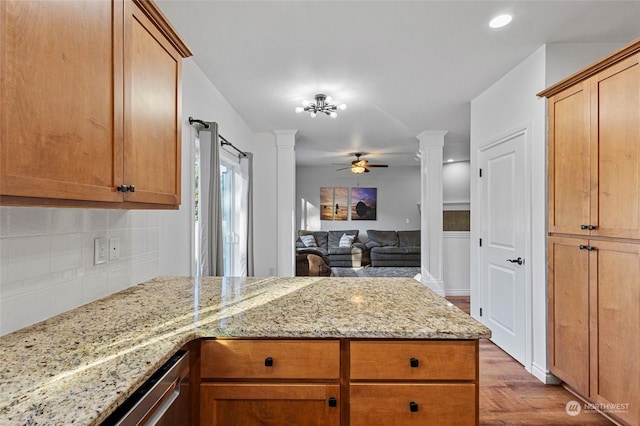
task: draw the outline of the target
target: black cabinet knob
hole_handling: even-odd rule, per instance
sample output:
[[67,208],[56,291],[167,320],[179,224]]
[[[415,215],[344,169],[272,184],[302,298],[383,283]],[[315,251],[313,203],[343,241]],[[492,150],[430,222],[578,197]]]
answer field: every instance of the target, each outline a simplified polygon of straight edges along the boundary
[[412,357],[411,359],[410,357],[410,366],[413,368],[415,368],[419,366],[419,360],[417,359]]
[[580,228],[583,230],[587,230],[588,228],[588,226],[583,224],[582,226],[581,224]]
[[590,230],[595,230],[596,228],[597,227],[593,225],[589,225],[588,228]]
[[588,247],[584,245],[580,245],[579,248],[580,250],[584,250]]
[[337,399],[335,397],[331,397],[328,399],[328,403],[329,407],[336,407],[337,405]]
[[117,186],[116,188],[118,192],[127,192],[129,189],[130,188],[126,185],[119,185],[121,186]]
[[130,191],[128,192],[135,192],[135,187],[134,185],[130,185],[128,190]]
[[418,412],[418,404],[416,402],[412,401],[409,404],[410,412]]
[[595,249],[595,247],[591,246],[587,246],[587,250],[590,251],[594,251]]
[[265,366],[270,367],[274,366],[273,365],[273,358],[271,357],[267,357],[264,362]]

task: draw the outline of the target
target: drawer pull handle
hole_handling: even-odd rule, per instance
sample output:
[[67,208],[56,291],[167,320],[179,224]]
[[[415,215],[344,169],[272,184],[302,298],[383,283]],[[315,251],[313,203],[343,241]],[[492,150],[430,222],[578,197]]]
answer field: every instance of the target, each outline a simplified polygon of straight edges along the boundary
[[417,403],[413,401],[412,400],[409,404],[410,412],[418,412],[418,408],[419,408]]
[[330,397],[328,401],[329,408],[330,407],[336,407],[337,405],[337,399],[334,397]]
[[410,358],[410,366],[413,368],[415,368],[419,366],[419,360],[416,358],[412,358],[414,357]]
[[267,357],[264,362],[265,366],[270,367],[274,366],[273,365],[273,358],[271,357]]

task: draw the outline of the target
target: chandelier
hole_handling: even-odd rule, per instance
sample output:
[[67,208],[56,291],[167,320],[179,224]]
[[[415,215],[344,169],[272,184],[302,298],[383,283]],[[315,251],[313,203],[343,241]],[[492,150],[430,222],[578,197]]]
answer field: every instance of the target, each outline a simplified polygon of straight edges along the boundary
[[315,118],[318,113],[323,113],[333,118],[337,118],[337,110],[346,110],[346,104],[334,105],[336,104],[331,104],[332,98],[323,94],[315,94],[315,101],[304,100],[301,106],[295,108],[295,113],[310,112],[310,117]]

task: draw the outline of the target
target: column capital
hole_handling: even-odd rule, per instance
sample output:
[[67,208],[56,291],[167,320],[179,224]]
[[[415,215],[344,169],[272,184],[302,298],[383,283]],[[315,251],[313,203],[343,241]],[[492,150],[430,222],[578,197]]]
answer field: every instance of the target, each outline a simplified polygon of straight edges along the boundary
[[295,142],[296,136],[298,131],[294,129],[295,130],[272,130],[276,136],[276,145],[281,146],[295,146]]
[[430,146],[444,146],[444,136],[449,132],[446,130],[426,130],[417,135],[416,137],[419,141],[421,145]]

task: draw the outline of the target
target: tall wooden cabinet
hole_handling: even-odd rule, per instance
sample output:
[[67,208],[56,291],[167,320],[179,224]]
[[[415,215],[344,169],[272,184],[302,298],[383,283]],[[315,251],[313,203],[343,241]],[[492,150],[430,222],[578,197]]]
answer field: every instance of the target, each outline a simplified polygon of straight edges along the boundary
[[544,91],[540,95],[548,97],[549,127],[548,143],[549,201],[548,277],[549,289],[549,362],[551,371],[582,396],[601,405],[607,413],[628,424],[638,424],[640,420],[640,363],[637,356],[640,350],[640,220],[640,40]]
[[0,3],[0,96],[2,104],[0,111],[0,204],[120,207],[176,207],[180,202],[180,97],[181,59],[191,54],[152,1],[131,0],[54,2],[7,0]]

